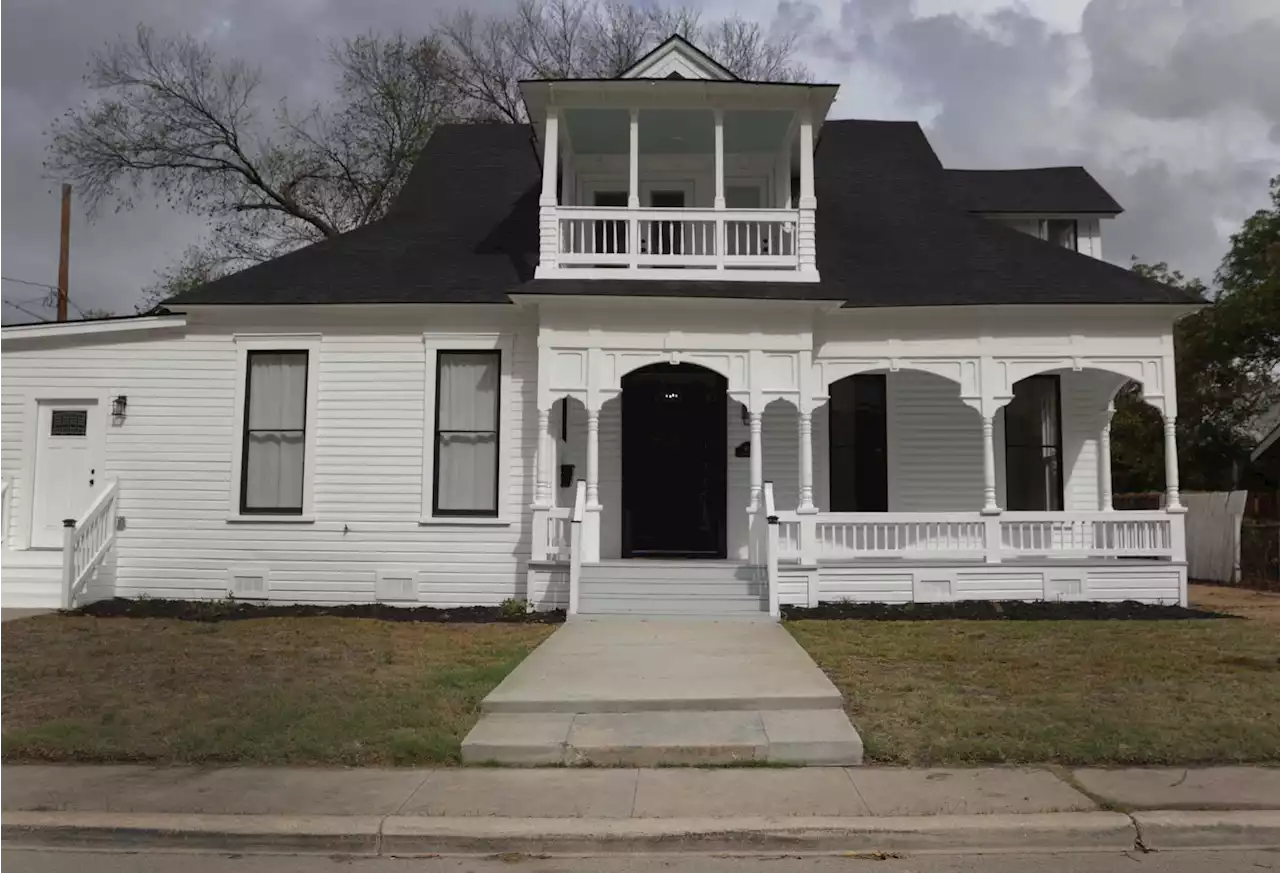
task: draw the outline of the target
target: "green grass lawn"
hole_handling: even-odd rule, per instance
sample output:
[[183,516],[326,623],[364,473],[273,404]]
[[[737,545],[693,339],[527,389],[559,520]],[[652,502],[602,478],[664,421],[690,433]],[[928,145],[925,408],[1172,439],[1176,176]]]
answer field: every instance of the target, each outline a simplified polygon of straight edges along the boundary
[[845,695],[847,712],[864,739],[869,761],[909,765],[1054,762],[1073,765],[1280,762],[1280,622],[1255,619],[1203,621],[923,622],[797,621],[787,627]]
[[95,618],[49,615],[5,623],[3,630],[3,754],[5,761],[40,761],[375,765],[425,765],[457,762],[460,742],[478,717],[478,703],[555,627],[517,624],[429,624],[345,618],[278,618],[209,623],[156,619]]

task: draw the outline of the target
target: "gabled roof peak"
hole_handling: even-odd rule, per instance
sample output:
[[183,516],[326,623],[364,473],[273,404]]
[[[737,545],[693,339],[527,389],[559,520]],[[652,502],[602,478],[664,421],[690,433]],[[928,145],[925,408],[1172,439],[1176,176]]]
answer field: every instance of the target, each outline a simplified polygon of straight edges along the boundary
[[619,75],[619,79],[660,79],[671,78],[736,81],[739,77],[680,35],[674,33]]

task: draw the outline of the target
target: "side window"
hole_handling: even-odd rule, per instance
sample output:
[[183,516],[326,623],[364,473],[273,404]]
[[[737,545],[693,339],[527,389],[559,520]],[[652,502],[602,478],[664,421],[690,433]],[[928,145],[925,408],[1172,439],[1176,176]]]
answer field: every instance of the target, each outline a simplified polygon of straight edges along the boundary
[[246,514],[302,514],[306,468],[307,393],[309,353],[297,350],[267,351],[248,351],[240,487],[240,512]]
[[498,516],[499,424],[501,369],[501,351],[441,351],[437,355],[433,500],[433,514],[437,516]]

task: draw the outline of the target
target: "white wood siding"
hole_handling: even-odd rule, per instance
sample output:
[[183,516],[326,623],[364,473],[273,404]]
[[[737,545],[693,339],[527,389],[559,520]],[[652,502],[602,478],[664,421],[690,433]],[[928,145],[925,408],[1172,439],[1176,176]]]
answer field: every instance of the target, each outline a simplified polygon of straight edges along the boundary
[[[521,593],[528,554],[533,434],[537,417],[531,414],[537,354],[531,329],[518,332],[508,403],[517,426],[512,442],[510,488],[505,496],[514,523],[421,525],[423,451],[429,444],[423,405],[425,378],[435,376],[426,363],[421,328],[415,331],[327,332],[312,366],[319,366],[319,395],[316,454],[307,464],[315,483],[315,523],[227,522],[228,506],[237,483],[231,482],[231,462],[241,437],[233,432],[236,351],[231,332],[193,332],[184,338],[6,352],[4,386],[5,475],[21,470],[21,420],[27,397],[46,391],[89,390],[129,396],[126,420],[107,429],[105,474],[121,479],[120,513],[128,526],[119,534],[117,593],[122,596],[226,597],[230,566],[263,565],[269,569],[270,600],[343,603],[373,600],[376,570],[408,570],[417,577],[419,602],[430,605],[494,604]],[[25,510],[27,484],[15,478],[15,517]]]

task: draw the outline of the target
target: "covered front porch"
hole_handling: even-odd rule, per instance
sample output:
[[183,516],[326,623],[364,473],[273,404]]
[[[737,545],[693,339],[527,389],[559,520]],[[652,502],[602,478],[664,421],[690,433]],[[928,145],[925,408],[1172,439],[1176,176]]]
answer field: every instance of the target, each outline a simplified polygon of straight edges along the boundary
[[[541,417],[529,593],[534,605],[575,607],[578,582],[594,579],[603,564],[615,583],[629,578],[620,566],[647,558],[688,563],[708,559],[736,565],[737,599],[760,593],[762,610],[776,615],[780,604],[848,600],[899,602],[968,599],[1069,599],[1185,602],[1185,546],[1165,363],[1160,357],[1133,360],[1096,356],[877,356],[873,346],[849,355],[835,344],[816,350],[652,351],[596,349],[593,358],[612,380],[582,394],[552,380]],[[1152,511],[1117,511],[1112,507],[1109,432],[1112,398],[1131,379],[1166,421],[1166,508]],[[707,569],[686,581],[713,594]],[[635,573],[636,592],[658,571]],[[554,363],[561,352],[544,349],[543,359]]]

